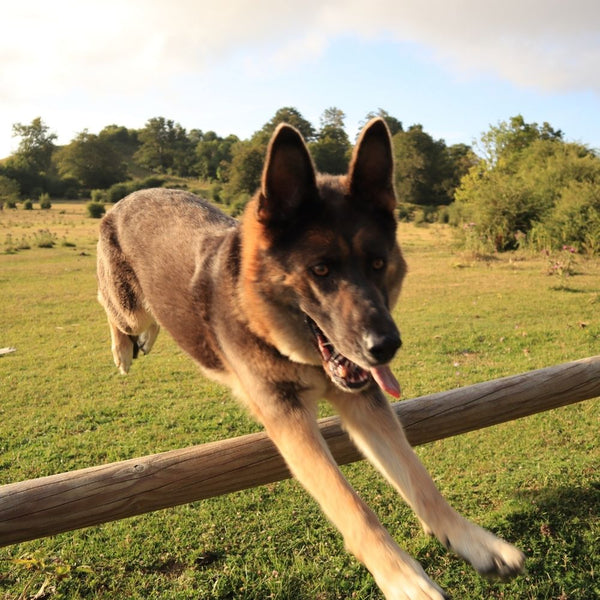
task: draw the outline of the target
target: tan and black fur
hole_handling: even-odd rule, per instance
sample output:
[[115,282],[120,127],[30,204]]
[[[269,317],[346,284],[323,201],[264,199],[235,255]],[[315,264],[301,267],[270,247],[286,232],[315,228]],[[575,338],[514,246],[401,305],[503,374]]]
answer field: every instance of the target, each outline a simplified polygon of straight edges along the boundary
[[149,353],[161,326],[199,363],[206,375],[231,387],[265,428],[301,484],[310,492],[343,536],[347,547],[369,570],[388,599],[440,599],[446,596],[411,557],[403,552],[343,477],[321,436],[316,421],[317,402],[324,397],[335,406],[355,444],[410,504],[426,530],[486,575],[512,576],[522,570],[524,558],[520,551],[458,515],[442,497],[411,448],[382,390],[399,391],[388,365],[400,345],[400,336],[389,311],[398,298],[406,268],[395,234],[392,148],[385,123],[377,118],[366,125],[355,148],[348,175],[339,178],[316,174],[304,141],[296,130],[284,124],[275,131],[268,149],[261,187],[246,209],[240,224],[189,192],[161,189],[138,191],[123,200],[102,220],[98,248],[99,299],[108,314],[115,364],[125,374],[139,350]]

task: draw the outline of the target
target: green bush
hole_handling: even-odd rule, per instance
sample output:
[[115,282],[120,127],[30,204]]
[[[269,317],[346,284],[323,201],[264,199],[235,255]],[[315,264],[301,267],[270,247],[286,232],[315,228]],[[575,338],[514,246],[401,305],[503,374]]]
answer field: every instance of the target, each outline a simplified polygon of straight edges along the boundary
[[597,255],[600,251],[600,188],[597,183],[573,181],[563,189],[553,209],[541,223],[541,227],[548,233],[555,249],[566,245],[573,246],[579,251]]
[[414,211],[414,205],[406,203],[400,202],[398,205],[397,210],[398,220],[402,222],[408,222],[412,220]]
[[[0,209],[5,208],[16,208],[16,202],[20,195],[20,187],[18,182],[3,175],[0,175]],[[10,202],[15,203],[14,206],[7,204]]]
[[251,198],[250,194],[243,193],[237,195],[233,200],[230,205],[230,212],[231,216],[236,217],[240,216],[243,212],[247,203]]
[[23,203],[23,209],[26,210],[33,210],[33,203],[31,199],[26,199]]
[[47,229],[40,229],[34,236],[34,244],[39,248],[51,248],[55,245],[56,241],[56,234],[52,233]]
[[106,197],[107,195],[105,190],[101,189],[93,189],[90,194],[91,200],[94,202],[102,203],[106,201]]
[[150,176],[138,182],[131,182],[137,184],[135,188],[131,190],[133,191],[140,189],[145,189],[152,188],[163,187],[165,182],[165,178],[160,176]]
[[[165,181],[164,177],[156,176],[151,176],[144,179],[118,183],[111,186],[111,187],[104,191],[104,196],[102,200],[106,202],[115,203],[119,201],[131,193],[138,190],[160,187],[164,185]],[[99,200],[97,199],[92,196],[92,200]]]
[[130,193],[129,187],[124,183],[118,183],[111,186],[106,192],[106,201],[111,203],[115,203],[122,199]]
[[39,196],[39,200],[40,208],[44,210],[46,210],[50,209],[52,205],[51,202],[50,197],[48,193],[44,193]]
[[426,211],[422,208],[418,208],[414,211],[413,216],[413,223],[416,225],[423,225],[427,223],[427,216]]
[[[549,126],[539,129],[536,124],[526,127],[518,119],[510,124],[515,127],[493,155],[495,160],[482,160],[465,175],[455,193],[455,202],[449,213],[449,222],[458,227],[468,226],[470,234],[486,245],[492,245],[496,251],[526,247],[541,250],[556,250],[565,245],[573,246],[579,251],[596,253],[600,251],[600,155],[579,144],[563,142],[559,135],[551,133]],[[524,144],[520,136],[532,134],[534,138]]]
[[221,198],[222,186],[219,184],[215,184],[213,185],[212,185],[209,191],[210,198],[212,202],[219,204],[223,203],[223,199]]
[[101,218],[105,213],[105,207],[103,203],[92,200],[86,204],[86,208],[87,214],[90,218]]

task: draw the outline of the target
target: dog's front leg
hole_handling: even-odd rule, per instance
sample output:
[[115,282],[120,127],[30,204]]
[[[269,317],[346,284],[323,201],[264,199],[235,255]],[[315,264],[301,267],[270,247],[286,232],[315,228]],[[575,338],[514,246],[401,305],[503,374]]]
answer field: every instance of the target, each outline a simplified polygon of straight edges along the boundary
[[471,563],[479,573],[490,576],[511,577],[522,571],[525,557],[518,549],[462,517],[445,501],[424,467],[408,443],[401,425],[386,399],[378,389],[362,396],[335,393],[330,399],[338,408],[345,428],[362,453],[379,469],[413,509],[427,533],[433,534],[445,545]]
[[343,535],[347,549],[355,555],[369,570],[387,598],[391,600],[441,600],[446,597],[441,589],[429,579],[419,564],[399,548],[371,510],[358,496],[343,476],[320,433],[313,411],[305,407],[300,399],[276,398],[271,389],[271,396],[260,393],[261,403],[251,403],[255,413],[264,424],[269,435],[285,459],[292,473],[318,502],[326,515]]

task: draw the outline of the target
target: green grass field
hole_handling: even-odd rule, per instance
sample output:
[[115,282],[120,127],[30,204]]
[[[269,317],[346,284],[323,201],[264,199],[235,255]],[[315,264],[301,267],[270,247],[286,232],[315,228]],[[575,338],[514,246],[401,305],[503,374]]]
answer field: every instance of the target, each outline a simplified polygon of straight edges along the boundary
[[[193,364],[163,332],[151,354],[135,362],[129,377],[119,376],[111,361],[109,334],[103,311],[95,300],[95,246],[98,222],[85,217],[84,204],[64,203],[45,211],[7,210],[0,212],[0,347],[15,347],[14,353],[0,357],[0,485],[260,430],[224,389],[204,380]],[[210,500],[0,549],[0,599],[301,599],[382,598],[368,573],[343,550],[343,543],[302,488],[292,480]],[[590,401],[420,447],[417,451],[447,498],[463,514],[520,546],[528,556],[526,575],[506,584],[486,581],[420,531],[412,512],[364,461],[344,468],[345,474],[399,542],[453,598],[473,598],[589,600],[600,597],[600,400]],[[405,345],[393,364],[407,398],[600,354],[600,261],[559,253],[555,256],[510,254],[478,259],[453,248],[451,230],[441,226],[418,227],[402,224],[399,233],[410,269],[396,314]],[[48,238],[54,247],[38,247]]]

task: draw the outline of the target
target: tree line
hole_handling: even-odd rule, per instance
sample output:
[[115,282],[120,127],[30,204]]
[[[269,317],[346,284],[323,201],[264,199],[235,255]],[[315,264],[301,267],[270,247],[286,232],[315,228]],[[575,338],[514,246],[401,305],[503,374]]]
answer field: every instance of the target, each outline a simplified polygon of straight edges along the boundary
[[[399,218],[421,221],[442,220],[456,226],[465,240],[493,252],[517,247],[525,243],[539,247],[554,247],[569,243],[581,251],[600,253],[600,159],[597,153],[581,144],[565,142],[563,133],[548,124],[527,123],[520,114],[485,131],[474,148],[465,144],[447,145],[443,139],[435,139],[418,124],[407,126],[382,108],[365,116],[364,122],[375,116],[383,117],[391,133],[395,163],[395,184],[399,205]],[[111,124],[95,135],[83,130],[68,145],[56,146],[56,136],[39,117],[28,124],[15,123],[13,133],[20,140],[17,151],[0,164],[0,202],[46,195],[66,198],[90,197],[113,203],[134,189],[160,185],[168,178],[195,178],[209,183],[211,200],[227,205],[231,213],[237,214],[258,187],[268,140],[279,123],[286,122],[296,127],[305,138],[318,170],[333,174],[346,173],[353,144],[345,130],[345,112],[334,106],[323,111],[317,128],[294,107],[283,107],[248,139],[243,140],[232,134],[223,138],[213,131],[187,130],[178,123],[161,117],[150,118],[141,130]]]
[[[55,144],[56,136],[39,117],[28,124],[17,123],[13,127],[13,134],[20,139],[17,151],[0,165],[4,194],[10,189],[19,197],[36,197],[43,193],[56,197],[87,197],[92,189],[105,189],[145,174],[203,179],[219,186],[219,193],[227,202],[233,202],[253,193],[258,187],[267,144],[278,123],[286,122],[298,128],[306,140],[318,170],[333,174],[346,173],[353,145],[345,130],[345,116],[342,110],[333,107],[323,111],[318,128],[311,123],[294,107],[283,107],[246,141],[232,134],[222,138],[213,131],[187,130],[174,121],[159,117],[149,119],[143,128],[138,130],[110,124],[96,135],[83,130],[68,144],[60,147]],[[386,119],[393,137],[398,167],[396,184],[401,202],[418,205],[451,203],[453,192],[458,182],[476,158],[467,145],[446,146],[444,140],[435,140],[417,124],[405,130],[401,122],[383,110],[365,115],[365,122],[376,114]]]

